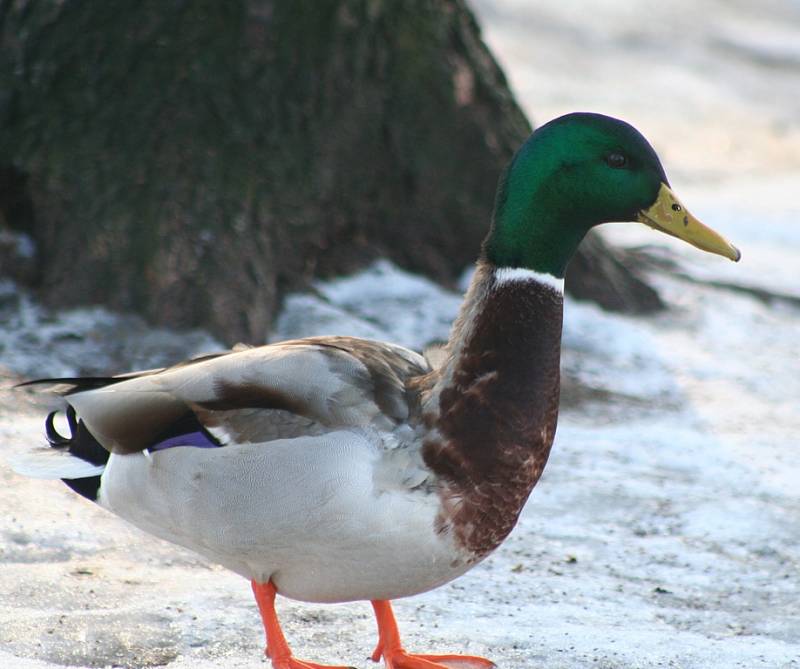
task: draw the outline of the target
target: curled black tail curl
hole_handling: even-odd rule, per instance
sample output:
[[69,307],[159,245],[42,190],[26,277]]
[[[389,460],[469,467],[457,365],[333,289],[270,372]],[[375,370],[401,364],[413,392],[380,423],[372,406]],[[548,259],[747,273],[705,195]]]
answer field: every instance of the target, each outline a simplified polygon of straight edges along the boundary
[[[69,436],[62,435],[56,428],[54,421],[57,411],[50,412],[45,421],[45,431],[47,440],[52,448],[65,449],[72,455],[95,465],[103,465],[107,463],[110,454],[95,438],[88,429],[83,421],[77,417],[75,410],[72,406],[68,404],[65,414],[69,430]],[[63,482],[73,490],[95,502],[101,481],[99,475],[85,478],[71,479],[62,479]]]
[[69,447],[72,443],[73,439],[77,433],[79,428],[74,407],[68,406],[66,413],[70,434],[69,438],[62,436],[56,429],[54,423],[54,418],[58,412],[54,411],[48,414],[45,422],[46,436],[51,447],[58,448]]
[[45,421],[45,431],[48,442],[52,448],[67,448],[70,454],[96,465],[102,465],[106,463],[109,457],[109,452],[101,446],[88,429],[83,421],[77,418],[74,408],[70,404],[65,413],[70,433],[68,437],[59,433],[55,427],[54,421],[57,411],[50,412]]

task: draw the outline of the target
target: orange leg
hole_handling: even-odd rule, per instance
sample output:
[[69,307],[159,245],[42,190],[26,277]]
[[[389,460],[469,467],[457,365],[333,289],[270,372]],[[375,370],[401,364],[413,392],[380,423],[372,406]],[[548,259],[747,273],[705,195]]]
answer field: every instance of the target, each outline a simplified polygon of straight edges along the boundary
[[262,619],[264,625],[267,641],[266,655],[270,658],[273,669],[354,669],[342,666],[334,667],[299,660],[293,657],[278,620],[274,605],[276,594],[275,585],[270,580],[266,583],[259,583],[252,579],[251,584]]
[[390,602],[385,600],[372,600],[378,627],[379,637],[378,644],[372,656],[373,662],[378,662],[383,657],[387,669],[489,669],[495,667],[494,663],[484,658],[474,656],[454,655],[409,654],[402,647],[400,640],[399,633]]

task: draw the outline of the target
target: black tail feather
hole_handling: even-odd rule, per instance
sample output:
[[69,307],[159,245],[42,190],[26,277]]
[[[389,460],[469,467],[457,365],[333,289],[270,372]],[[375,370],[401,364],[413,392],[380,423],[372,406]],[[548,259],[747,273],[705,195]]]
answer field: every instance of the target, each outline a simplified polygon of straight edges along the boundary
[[[47,417],[45,423],[46,437],[51,447],[61,449],[66,448],[71,455],[82,459],[95,465],[104,465],[108,460],[110,453],[100,445],[88,429],[83,421],[77,418],[74,408],[69,404],[66,410],[66,417],[70,433],[68,437],[59,433],[55,427],[54,422],[56,411],[51,412]],[[63,482],[76,492],[91,500],[96,501],[101,482],[101,476],[93,476],[77,479],[62,479]]]
[[65,396],[73,393],[96,389],[104,387],[127,380],[128,376],[123,375],[118,377],[60,377],[37,379],[20,383],[14,386],[14,389],[37,386],[46,386],[44,390]]
[[51,412],[47,417],[45,425],[47,440],[52,448],[67,448],[70,454],[96,465],[102,465],[107,462],[110,454],[95,438],[88,429],[83,421],[77,418],[74,408],[69,404],[66,411],[66,416],[70,432],[69,437],[59,434],[54,425],[54,418],[57,412]]
[[54,419],[57,411],[50,412],[47,417],[45,423],[46,437],[51,447],[60,448],[69,447],[73,440],[73,435],[76,435],[78,429],[75,411],[71,405],[68,405],[66,416],[70,432],[70,438],[65,437],[58,433],[54,425]]

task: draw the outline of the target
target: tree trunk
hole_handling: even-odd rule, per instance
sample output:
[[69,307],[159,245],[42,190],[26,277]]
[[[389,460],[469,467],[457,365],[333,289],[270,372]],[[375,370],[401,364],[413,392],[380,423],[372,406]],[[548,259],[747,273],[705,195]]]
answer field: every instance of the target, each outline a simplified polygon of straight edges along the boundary
[[[355,270],[379,255],[444,282],[451,282],[472,261],[487,230],[498,173],[531,130],[463,0],[349,0],[111,1],[98,3],[29,1],[3,4],[0,13],[2,143],[0,149],[0,175],[19,174],[34,211],[27,221],[14,220],[5,207],[7,223],[30,232],[39,245],[42,267],[37,280],[45,300],[60,304],[102,303],[117,309],[138,311],[157,324],[206,327],[225,341],[264,341],[283,291],[304,286],[311,279]],[[613,309],[660,305],[654,292],[633,278],[597,238],[581,251],[568,287]],[[21,195],[4,182],[1,196],[19,200]]]

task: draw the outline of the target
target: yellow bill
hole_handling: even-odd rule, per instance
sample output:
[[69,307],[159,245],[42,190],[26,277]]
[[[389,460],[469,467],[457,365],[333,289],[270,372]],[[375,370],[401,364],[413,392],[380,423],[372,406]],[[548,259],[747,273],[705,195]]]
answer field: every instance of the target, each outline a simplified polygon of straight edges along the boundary
[[662,183],[655,202],[652,206],[639,212],[638,221],[660,231],[683,240],[700,249],[726,257],[734,261],[739,261],[741,257],[740,251],[723,237],[691,215],[668,186]]

